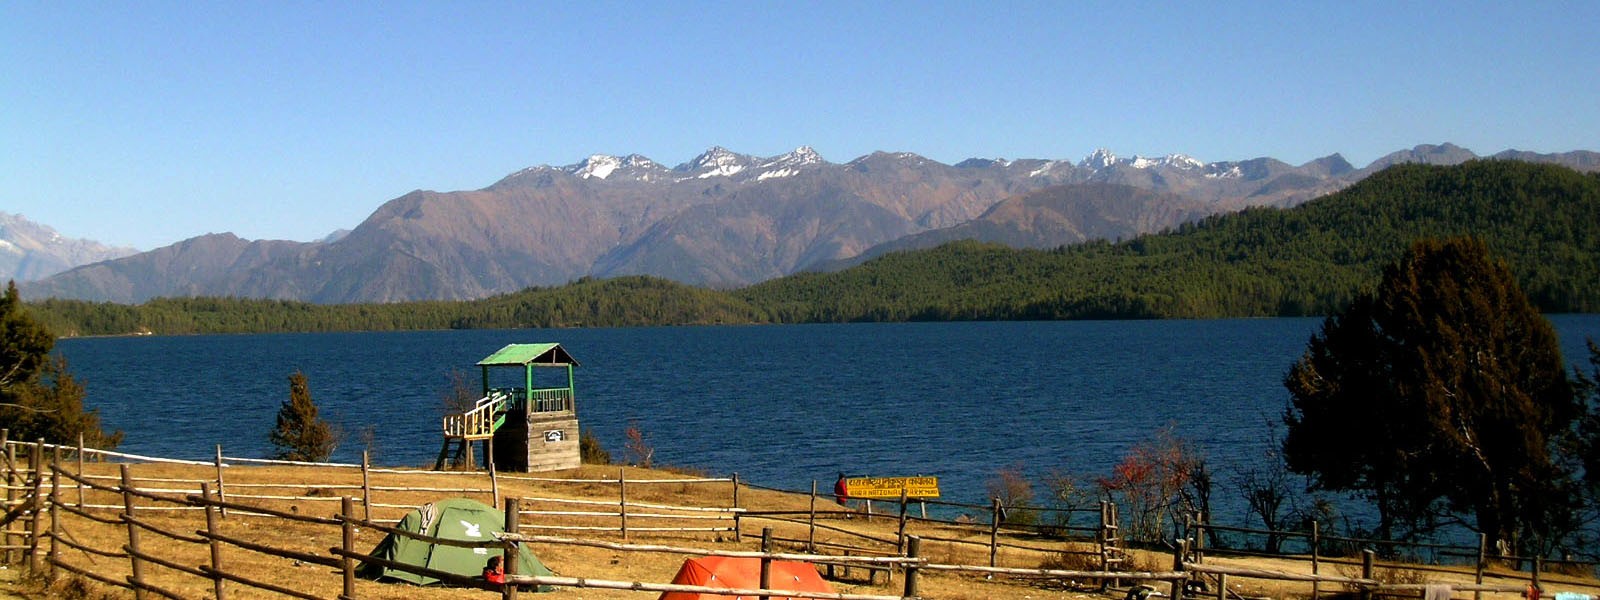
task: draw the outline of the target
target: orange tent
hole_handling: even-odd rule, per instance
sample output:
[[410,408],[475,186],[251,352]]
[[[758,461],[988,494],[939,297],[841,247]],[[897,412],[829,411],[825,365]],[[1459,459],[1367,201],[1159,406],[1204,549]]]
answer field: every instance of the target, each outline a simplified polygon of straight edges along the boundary
[[[760,589],[760,559],[708,556],[686,560],[671,583],[678,584],[735,589]],[[833,589],[822,579],[813,565],[804,562],[782,561],[772,561],[769,570],[770,589],[797,591],[811,591],[832,593]],[[699,594],[679,592],[662,593],[659,600],[704,600],[737,598],[743,600],[751,600],[742,596]],[[787,600],[787,597],[774,596],[771,600]]]

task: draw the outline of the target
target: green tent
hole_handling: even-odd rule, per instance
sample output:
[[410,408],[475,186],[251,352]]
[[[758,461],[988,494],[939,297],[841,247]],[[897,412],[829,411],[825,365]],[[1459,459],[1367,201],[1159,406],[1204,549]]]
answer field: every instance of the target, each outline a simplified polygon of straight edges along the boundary
[[[480,502],[463,498],[455,498],[430,503],[408,513],[397,525],[397,529],[437,538],[466,541],[491,541],[495,534],[504,532],[504,518],[501,512]],[[470,577],[479,577],[490,557],[500,555],[501,550],[494,548],[464,548],[431,543],[396,534],[389,534],[368,555],[382,559]],[[423,585],[438,583],[437,579],[386,567],[373,563],[363,563],[358,570],[360,577],[378,580],[389,579]],[[516,575],[553,575],[524,545],[520,549]]]

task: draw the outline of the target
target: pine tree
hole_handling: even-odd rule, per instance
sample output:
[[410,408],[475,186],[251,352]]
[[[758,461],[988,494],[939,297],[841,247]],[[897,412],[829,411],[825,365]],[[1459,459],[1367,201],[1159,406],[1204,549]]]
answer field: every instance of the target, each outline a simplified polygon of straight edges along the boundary
[[106,433],[101,428],[97,411],[85,411],[82,402],[86,391],[72,376],[64,359],[50,357],[55,338],[26,311],[19,298],[15,285],[10,283],[0,300],[0,423],[9,430],[11,439],[29,441],[42,439],[49,444],[75,445],[80,435],[88,448],[113,449],[123,437],[121,432]]
[[1572,444],[1576,462],[1581,466],[1591,499],[1600,509],[1600,345],[1590,338],[1587,342],[1591,372],[1588,376],[1579,371],[1576,378],[1579,386],[1579,393],[1583,403],[1584,415]]
[[306,376],[300,370],[289,375],[290,397],[281,406],[276,418],[276,426],[269,435],[270,442],[278,449],[273,458],[284,460],[322,462],[328,459],[337,445],[340,437],[334,427],[318,416],[318,409],[310,393]]
[[1487,535],[1491,543],[1503,541],[1520,550],[1537,551],[1568,527],[1574,479],[1560,443],[1575,426],[1582,410],[1567,377],[1554,330],[1520,289],[1505,264],[1491,257],[1485,243],[1469,238],[1419,241],[1385,272],[1378,289],[1329,319],[1284,380],[1293,402],[1286,414],[1285,456],[1292,471],[1312,475],[1314,488],[1360,492],[1374,502],[1381,518],[1378,534],[1388,537],[1403,525],[1413,533],[1427,529],[1438,516],[1459,517]]
[[0,389],[7,388],[15,384],[30,381],[48,361],[48,356],[54,344],[54,337],[26,312],[21,302],[14,282],[9,282],[4,296],[0,296]]

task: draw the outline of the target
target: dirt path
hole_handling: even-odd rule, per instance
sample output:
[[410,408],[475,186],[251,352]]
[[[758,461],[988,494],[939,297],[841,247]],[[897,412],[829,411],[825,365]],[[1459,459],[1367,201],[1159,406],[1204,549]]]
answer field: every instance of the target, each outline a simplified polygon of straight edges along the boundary
[[28,596],[22,595],[18,588],[17,578],[19,577],[19,571],[13,566],[0,566],[0,600],[28,600]]

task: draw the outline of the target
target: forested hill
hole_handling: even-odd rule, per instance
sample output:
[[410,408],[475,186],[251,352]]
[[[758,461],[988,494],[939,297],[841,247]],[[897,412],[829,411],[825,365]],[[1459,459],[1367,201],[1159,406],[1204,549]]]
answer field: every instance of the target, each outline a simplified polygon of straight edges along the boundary
[[886,320],[1134,318],[1194,318],[1323,314],[1342,307],[1359,291],[1375,284],[1379,271],[1417,237],[1471,234],[1480,238],[1509,263],[1539,307],[1548,312],[1595,312],[1600,306],[1600,210],[1600,176],[1582,174],[1562,167],[1506,161],[1476,161],[1455,166],[1399,165],[1383,171],[1347,189],[1291,209],[1261,208],[1207,219],[1169,233],[1146,236],[1118,244],[1089,243],[1048,251],[1015,250],[995,245],[957,243],[922,252],[893,254],[840,273],[795,275],[735,292],[779,322]]
[[1489,160],[1450,166],[1398,165],[1344,190],[1291,209],[1252,209],[1120,243],[1097,242],[1049,250],[1021,250],[962,241],[927,250],[891,254],[839,273],[795,275],[734,291],[714,291],[647,277],[581,281],[554,288],[536,288],[477,301],[334,305],[215,298],[155,300],[138,306],[54,300],[30,305],[58,335],[426,329],[732,323],[996,319],[1195,318],[1324,314],[1343,307],[1357,292],[1375,285],[1381,269],[1417,237],[1471,234],[1508,262],[1538,306],[1546,312],[1600,312],[1600,203],[1600,175],[1585,175],[1560,166]]

